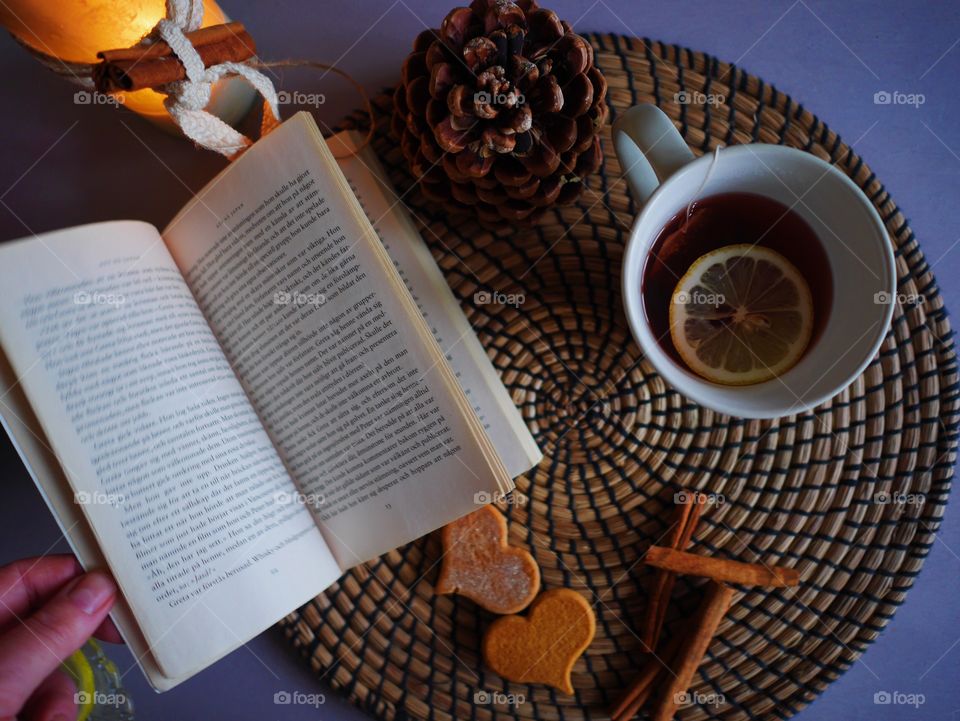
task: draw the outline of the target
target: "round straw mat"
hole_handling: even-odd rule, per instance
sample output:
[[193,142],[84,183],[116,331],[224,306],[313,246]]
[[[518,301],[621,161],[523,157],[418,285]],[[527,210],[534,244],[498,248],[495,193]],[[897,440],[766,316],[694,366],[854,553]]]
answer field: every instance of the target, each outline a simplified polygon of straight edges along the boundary
[[[377,97],[374,146],[545,455],[541,465],[516,481],[529,503],[505,506],[512,544],[531,550],[542,570],[544,588],[570,587],[591,600],[598,618],[596,639],[574,668],[575,695],[569,698],[546,687],[508,683],[485,668],[480,655],[481,636],[495,617],[462,598],[432,594],[442,550],[434,533],[348,573],[336,585],[281,622],[288,636],[320,678],[380,719],[598,719],[634,675],[643,655],[636,634],[651,576],[640,561],[646,548],[666,530],[674,494],[684,488],[716,494],[699,527],[693,550],[697,553],[797,567],[804,581],[797,590],[741,589],[695,677],[692,693],[711,702],[684,707],[681,719],[784,718],[799,711],[856,661],[902,603],[931,546],[947,499],[955,454],[958,415],[957,366],[951,331],[938,288],[906,219],[870,169],[824,122],[762,80],[699,52],[617,35],[591,35],[598,65],[607,77],[612,116],[639,102],[654,102],[670,115],[697,154],[732,143],[779,143],[808,150],[846,172],[875,204],[895,245],[900,292],[890,331],[877,358],[851,387],[814,411],[773,421],[745,421],[701,409],[665,385],[632,340],[622,308],[619,277],[623,249],[636,209],[623,181],[607,127],[603,131],[604,166],[576,205],[553,209],[537,228],[491,233],[470,220],[449,219],[415,188],[389,127],[390,94]],[[702,594],[698,581],[680,579],[665,631],[676,633]],[[520,307],[475,303],[474,292],[491,289],[524,297]],[[344,126],[363,125],[365,116],[358,112]]]

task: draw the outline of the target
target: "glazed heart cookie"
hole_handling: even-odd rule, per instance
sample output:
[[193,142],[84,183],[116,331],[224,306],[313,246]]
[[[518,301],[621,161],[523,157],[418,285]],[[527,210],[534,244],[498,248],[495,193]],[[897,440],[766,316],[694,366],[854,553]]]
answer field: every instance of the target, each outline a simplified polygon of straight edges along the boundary
[[444,527],[441,534],[444,552],[443,563],[435,588],[437,594],[457,593],[472,600],[485,609],[498,614],[515,613],[525,608],[535,597],[540,588],[540,572],[537,563],[528,551],[507,545],[507,520],[495,506],[487,505],[480,509]]
[[574,694],[570,674],[576,661],[593,640],[596,628],[595,616],[589,601],[572,589],[560,588],[545,592],[535,601],[526,617],[508,616],[497,620],[489,628],[483,640],[483,657],[488,666],[505,679],[520,683],[543,683],[554,687],[567,694]]

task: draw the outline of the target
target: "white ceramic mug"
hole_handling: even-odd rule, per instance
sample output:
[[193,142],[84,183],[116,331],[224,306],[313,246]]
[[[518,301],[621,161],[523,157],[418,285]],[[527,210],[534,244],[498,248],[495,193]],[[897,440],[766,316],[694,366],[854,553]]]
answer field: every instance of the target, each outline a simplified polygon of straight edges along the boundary
[[[636,341],[658,372],[677,391],[703,406],[731,415],[749,418],[774,418],[805,411],[833,397],[856,379],[875,356],[889,327],[896,295],[896,277],[893,250],[882,221],[870,201],[845,174],[811,154],[779,145],[761,144],[738,145],[722,149],[711,174],[707,175],[712,159],[708,154],[696,159],[670,119],[654,105],[638,105],[620,116],[612,129],[615,147],[635,201],[642,208],[633,225],[624,257],[622,279],[626,314]],[[756,193],[779,202],[801,217],[819,237],[832,272],[833,298],[829,314],[819,336],[794,367],[774,379],[748,386],[725,386],[705,380],[669,355],[656,339],[647,318],[641,294],[644,267],[656,238],[669,221],[693,199],[731,192]]]

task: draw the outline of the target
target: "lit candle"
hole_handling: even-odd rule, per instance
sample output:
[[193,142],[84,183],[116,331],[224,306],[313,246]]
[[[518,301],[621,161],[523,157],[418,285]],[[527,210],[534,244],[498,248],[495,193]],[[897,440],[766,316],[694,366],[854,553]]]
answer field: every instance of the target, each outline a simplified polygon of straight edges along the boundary
[[[69,62],[92,64],[98,62],[96,55],[99,51],[127,47],[137,44],[166,14],[165,0],[56,0],[3,0],[0,4],[0,23],[25,44],[41,53]],[[230,124],[238,122],[249,109],[255,94],[252,88],[239,78],[229,78],[216,83],[207,110]],[[163,126],[172,128],[172,122],[163,105],[164,95],[153,90],[147,89],[122,94],[124,106]],[[214,0],[204,0],[203,27],[226,22],[226,16]]]

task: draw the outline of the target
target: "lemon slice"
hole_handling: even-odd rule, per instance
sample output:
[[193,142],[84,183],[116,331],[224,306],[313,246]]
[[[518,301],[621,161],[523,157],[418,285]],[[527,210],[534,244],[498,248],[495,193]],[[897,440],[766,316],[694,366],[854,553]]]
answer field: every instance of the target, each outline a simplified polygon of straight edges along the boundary
[[75,683],[77,690],[75,697],[75,701],[78,707],[77,721],[86,721],[90,716],[94,708],[96,687],[93,670],[82,649],[78,650],[63,662],[63,666]]
[[813,327],[813,305],[809,287],[797,268],[781,254],[765,247],[737,243],[709,252],[695,261],[676,286],[670,304],[670,335],[678,353],[691,370],[708,380],[725,385],[743,385],[759,383],[780,375],[796,364],[809,344]]

